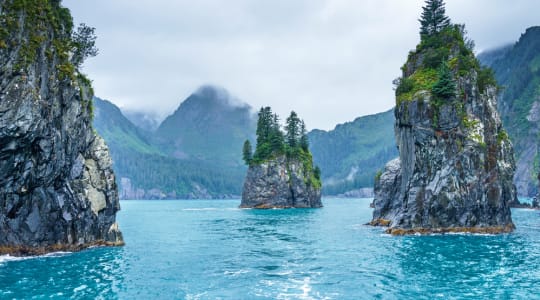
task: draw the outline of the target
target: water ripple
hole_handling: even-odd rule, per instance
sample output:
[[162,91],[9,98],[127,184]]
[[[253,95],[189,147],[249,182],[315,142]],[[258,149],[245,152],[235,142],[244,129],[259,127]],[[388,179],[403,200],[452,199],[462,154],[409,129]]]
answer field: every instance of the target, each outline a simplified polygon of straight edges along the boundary
[[370,200],[347,199],[326,200],[324,209],[310,210],[238,210],[238,201],[151,201],[123,202],[119,219],[127,244],[124,248],[96,248],[77,253],[62,253],[25,259],[0,256],[0,298],[151,299],[423,299],[536,299],[540,277],[540,219],[538,213],[528,210],[513,210],[513,217],[518,229],[515,233],[504,235],[441,235],[394,237],[384,234],[381,229],[363,225],[371,218]]

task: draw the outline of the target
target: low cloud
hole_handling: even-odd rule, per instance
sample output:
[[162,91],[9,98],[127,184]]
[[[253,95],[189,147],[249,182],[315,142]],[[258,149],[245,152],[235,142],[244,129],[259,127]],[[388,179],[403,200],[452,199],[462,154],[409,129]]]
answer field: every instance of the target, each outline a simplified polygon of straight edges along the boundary
[[[96,94],[130,110],[145,110],[163,117],[176,109],[180,102],[203,85],[211,83],[223,86],[234,96],[256,108],[269,105],[280,115],[286,115],[292,110],[297,111],[310,128],[328,129],[359,116],[387,110],[394,105],[394,97],[391,82],[399,73],[409,50],[414,48],[418,40],[418,18],[424,1],[364,0],[277,0],[187,1],[143,0],[134,2],[125,0],[107,1],[103,0],[85,1],[66,0],[63,4],[71,9],[77,23],[86,23],[96,27],[100,56],[87,60],[84,71],[94,80]],[[470,37],[476,41],[477,49],[482,50],[515,41],[526,28],[535,24],[540,3],[534,0],[518,0],[510,2],[503,0],[448,0],[447,12],[454,22],[466,24]]]

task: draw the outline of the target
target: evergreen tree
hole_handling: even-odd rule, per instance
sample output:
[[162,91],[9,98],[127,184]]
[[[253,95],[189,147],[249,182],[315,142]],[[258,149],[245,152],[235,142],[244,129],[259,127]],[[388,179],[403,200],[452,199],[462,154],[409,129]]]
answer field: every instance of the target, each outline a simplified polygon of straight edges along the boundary
[[283,133],[279,124],[279,118],[277,114],[273,114],[270,132],[269,142],[273,153],[282,153],[284,149],[284,138]]
[[307,152],[309,149],[309,141],[308,139],[306,127],[304,121],[302,120],[300,124],[300,146],[303,150]]
[[286,121],[286,138],[288,146],[293,149],[296,148],[299,142],[300,130],[299,126],[301,121],[298,117],[296,113],[292,111]]
[[243,159],[248,166],[251,163],[252,159],[252,148],[251,144],[249,140],[247,140],[244,142],[243,149]]
[[422,37],[431,35],[435,34],[439,32],[450,25],[450,19],[446,16],[445,11],[445,7],[444,0],[426,0],[420,20],[421,26],[420,33]]
[[251,161],[263,161],[271,157],[276,154],[284,152],[284,137],[279,124],[279,119],[277,114],[272,113],[271,107],[265,107],[260,109],[256,132],[257,138],[257,145]]
[[248,164],[257,164],[281,155],[286,154],[288,158],[299,158],[311,164],[312,157],[309,151],[309,145],[305,123],[298,116],[293,110],[286,121],[285,132],[281,128],[279,118],[268,106],[260,109],[256,132],[257,136],[257,144],[253,155],[251,155],[251,146],[247,140],[244,144],[243,151],[243,159]]
[[319,167],[317,166],[316,165],[313,171],[314,177],[318,180],[322,179],[321,178],[321,171]]
[[95,44],[96,41],[95,28],[87,26],[86,24],[82,23],[72,35],[72,43],[73,45],[71,61],[76,67],[80,67],[86,58],[95,56],[98,54],[98,50]]
[[273,121],[273,115],[270,107],[262,107],[259,112],[256,132],[257,138],[257,144],[263,144],[269,140],[271,129],[271,125]]
[[455,96],[456,85],[453,79],[453,75],[446,62],[443,62],[439,69],[439,79],[432,88],[433,95],[439,98],[444,99],[448,99]]

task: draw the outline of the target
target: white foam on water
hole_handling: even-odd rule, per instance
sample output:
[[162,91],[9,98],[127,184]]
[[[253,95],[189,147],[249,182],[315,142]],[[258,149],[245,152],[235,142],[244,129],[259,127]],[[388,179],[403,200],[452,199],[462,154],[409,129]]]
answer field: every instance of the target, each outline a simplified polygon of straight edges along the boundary
[[187,294],[185,299],[188,300],[196,300],[200,299],[209,293],[205,292],[202,292],[204,293],[192,294]]
[[3,255],[1,256],[0,257],[0,265],[1,265],[6,262],[13,261],[18,261],[28,259],[32,257],[16,257],[8,255]]
[[182,211],[225,211],[240,210],[240,208],[184,208],[186,209],[182,209]]
[[310,283],[310,279],[311,278],[307,277],[305,278],[304,279],[304,283],[301,288],[303,292],[301,296],[302,299],[308,299],[310,293],[312,289]]
[[[310,294],[312,290],[311,283],[311,277],[306,277],[302,280],[290,280],[294,284],[285,286],[284,290],[288,292],[283,292],[277,295],[276,299],[316,299]],[[290,293],[287,291],[291,289],[298,290],[302,293]]]
[[71,254],[74,252],[64,251],[59,251],[57,252],[53,252],[42,255],[36,257],[59,257]]
[[242,274],[249,273],[249,270],[241,269],[242,270],[234,271],[226,271],[225,270],[224,275],[229,275],[235,277]]
[[71,252],[59,251],[57,252],[53,252],[42,255],[21,257],[8,255],[1,255],[0,258],[0,266],[7,262],[14,261],[19,261],[32,259],[48,257],[59,257],[67,255],[73,253]]
[[86,285],[81,285],[81,286],[74,288],[73,291],[74,292],[76,293],[88,288],[88,286]]
[[450,233],[438,234],[430,234],[433,235],[453,235],[470,236],[497,236],[496,234],[484,233],[477,233],[459,232],[448,232]]

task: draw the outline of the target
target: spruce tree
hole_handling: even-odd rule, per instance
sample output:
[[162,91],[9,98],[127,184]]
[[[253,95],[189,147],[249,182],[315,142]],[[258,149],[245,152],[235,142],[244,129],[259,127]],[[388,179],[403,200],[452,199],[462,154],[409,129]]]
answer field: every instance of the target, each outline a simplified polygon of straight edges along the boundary
[[309,151],[309,141],[308,139],[306,127],[304,121],[302,120],[300,124],[300,146],[305,152]]
[[248,166],[251,162],[253,157],[252,156],[252,148],[251,144],[249,140],[247,140],[244,142],[243,149],[243,159]]
[[444,0],[426,0],[420,20],[421,26],[420,33],[422,37],[431,35],[435,34],[439,32],[450,25],[450,19],[446,16],[445,11],[445,5]]
[[256,132],[257,138],[257,145],[262,144],[263,144],[269,140],[273,115],[270,107],[262,107],[259,112]]
[[432,92],[435,97],[442,99],[448,99],[455,96],[456,87],[455,83],[453,79],[453,75],[446,62],[443,62],[439,69],[439,79],[432,88]]
[[319,167],[317,166],[316,165],[313,171],[314,173],[314,177],[318,180],[322,179],[321,178],[321,171]]
[[257,143],[255,151],[251,159],[251,162],[258,162],[266,160],[277,154],[284,153],[284,137],[279,124],[279,119],[277,114],[272,113],[271,107],[263,107],[259,112],[259,119],[258,119],[256,132],[257,138]]
[[279,118],[277,114],[274,114],[272,118],[269,141],[272,154],[273,153],[282,153],[284,149],[284,136],[279,124]]
[[292,111],[289,116],[286,120],[286,140],[289,147],[293,149],[296,148],[299,142],[300,130],[299,126],[300,124],[300,119],[299,119],[297,114],[293,111]]

